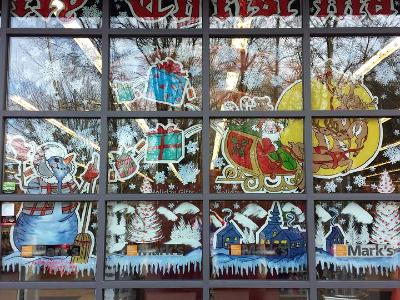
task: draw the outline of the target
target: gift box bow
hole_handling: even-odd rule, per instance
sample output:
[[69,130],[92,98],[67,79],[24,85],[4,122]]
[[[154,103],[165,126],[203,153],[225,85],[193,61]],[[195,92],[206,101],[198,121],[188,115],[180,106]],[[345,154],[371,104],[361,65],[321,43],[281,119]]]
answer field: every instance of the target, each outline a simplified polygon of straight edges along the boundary
[[149,132],[148,134],[161,134],[178,133],[182,133],[182,130],[176,128],[176,125],[171,125],[165,128],[162,126],[158,126],[157,128],[150,131]]
[[161,70],[165,70],[168,73],[172,73],[177,75],[178,76],[187,76],[187,72],[182,70],[182,66],[180,63],[176,62],[171,59],[167,59],[164,61],[162,61],[156,64],[156,67]]

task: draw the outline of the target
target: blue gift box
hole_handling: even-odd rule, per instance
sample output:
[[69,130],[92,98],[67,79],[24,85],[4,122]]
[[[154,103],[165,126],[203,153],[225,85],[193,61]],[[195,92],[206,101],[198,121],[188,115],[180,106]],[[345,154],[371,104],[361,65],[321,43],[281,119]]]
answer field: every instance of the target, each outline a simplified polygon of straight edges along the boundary
[[185,91],[186,87],[188,83],[188,77],[169,72],[154,65],[149,72],[148,85],[146,93],[146,97],[153,100],[157,102],[168,104],[174,106],[178,106],[182,105]]

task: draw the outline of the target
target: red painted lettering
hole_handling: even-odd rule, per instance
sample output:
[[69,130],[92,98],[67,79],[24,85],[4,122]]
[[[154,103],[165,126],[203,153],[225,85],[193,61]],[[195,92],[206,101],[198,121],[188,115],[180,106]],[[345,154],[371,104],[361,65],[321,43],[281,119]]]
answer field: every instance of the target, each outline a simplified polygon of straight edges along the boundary
[[87,0],[77,0],[73,3],[75,4],[71,4],[71,0],[67,1],[63,1],[64,3],[64,9],[59,13],[59,17],[62,18],[75,18],[77,17],[76,12],[77,10],[86,4]]
[[278,3],[274,0],[255,0],[251,2],[251,6],[256,7],[257,9],[256,13],[252,16],[270,16],[276,14],[278,14]]
[[392,7],[392,1],[390,0],[371,0],[368,5],[368,10],[371,15],[389,15],[393,14]]
[[[129,0],[127,1],[135,15],[140,18],[149,18],[153,19],[162,18],[167,16],[171,14],[172,10],[174,9],[174,5],[171,5],[163,9],[161,9],[161,0],[144,0],[140,1],[136,0]],[[151,8],[150,10],[148,9],[151,4]]]
[[21,17],[25,16],[26,15],[31,11],[26,8],[26,1],[24,0],[15,0],[11,3],[12,5],[11,13],[16,16]]

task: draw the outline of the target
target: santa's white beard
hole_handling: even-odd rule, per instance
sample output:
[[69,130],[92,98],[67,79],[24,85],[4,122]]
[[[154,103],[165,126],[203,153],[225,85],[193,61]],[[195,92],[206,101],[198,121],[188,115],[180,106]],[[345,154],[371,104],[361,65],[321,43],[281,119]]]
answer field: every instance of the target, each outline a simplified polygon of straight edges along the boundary
[[262,136],[263,139],[269,139],[274,146],[276,151],[278,148],[278,142],[280,139],[280,134],[278,133],[263,133]]

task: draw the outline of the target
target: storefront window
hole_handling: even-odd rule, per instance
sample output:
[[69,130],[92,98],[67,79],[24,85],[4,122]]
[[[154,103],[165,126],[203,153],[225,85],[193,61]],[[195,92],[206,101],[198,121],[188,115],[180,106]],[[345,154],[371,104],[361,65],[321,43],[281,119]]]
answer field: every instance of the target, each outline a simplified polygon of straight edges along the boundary
[[3,176],[3,194],[22,193],[35,195],[46,194],[70,194],[97,193],[99,176],[99,120],[93,119],[6,119],[5,154]]
[[201,201],[124,201],[122,202],[109,202],[107,206],[107,218],[106,263],[107,269],[106,280],[173,279],[201,279],[202,261],[202,210]]
[[400,300],[400,201],[396,194],[400,192],[400,0],[8,0],[0,1],[0,299],[19,300],[126,300],[177,299],[210,300]]
[[210,180],[210,190],[215,193],[295,193],[302,192],[305,186],[303,167],[304,156],[303,131],[303,123],[301,119],[266,119],[253,118],[251,119],[212,119],[211,124],[210,146],[211,153]]
[[200,155],[202,125],[199,119],[114,119],[109,124],[109,156],[108,189],[110,193],[197,193],[201,191],[201,153]]
[[315,207],[316,221],[316,234],[315,238],[317,273],[318,279],[325,280],[398,280],[400,267],[399,253],[400,247],[400,201],[317,201]]
[[4,281],[50,281],[61,280],[65,281],[78,280],[93,280],[96,272],[96,247],[97,221],[97,204],[93,202],[3,202],[1,208],[1,251],[2,255],[0,279]]
[[304,202],[253,201],[212,201],[210,207],[210,234],[211,260],[212,266],[211,277],[215,279],[279,279],[302,280],[307,279],[307,235],[305,226],[306,218]]

